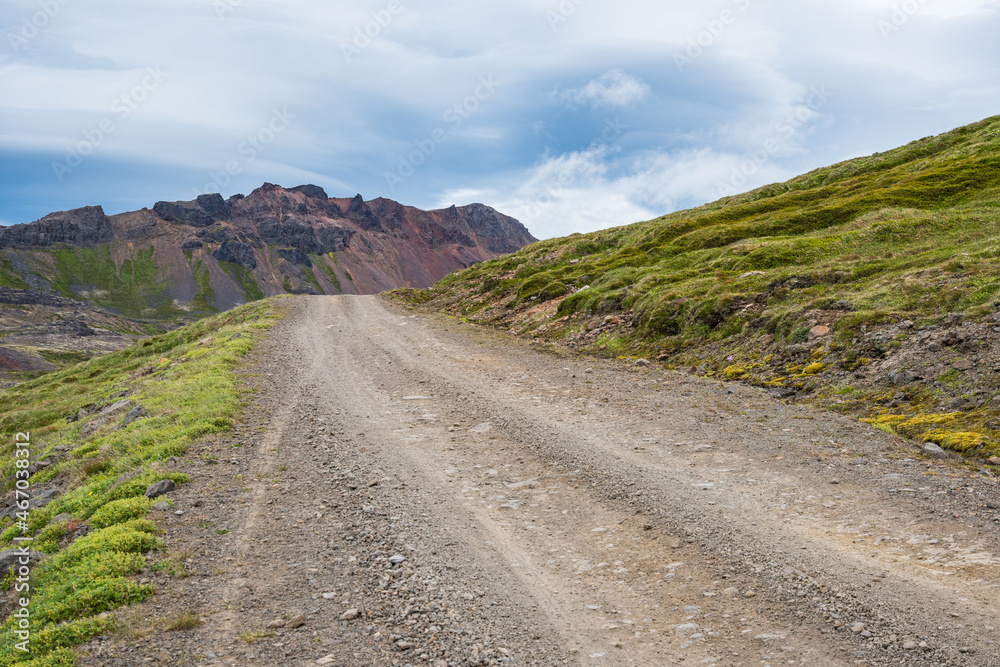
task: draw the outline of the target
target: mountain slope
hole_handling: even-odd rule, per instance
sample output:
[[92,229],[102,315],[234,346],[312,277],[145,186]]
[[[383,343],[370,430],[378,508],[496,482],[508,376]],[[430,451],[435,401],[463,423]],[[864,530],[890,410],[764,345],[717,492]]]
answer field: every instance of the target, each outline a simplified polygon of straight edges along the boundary
[[373,293],[392,288],[428,286],[450,272],[516,249],[534,240],[521,223],[480,204],[427,212],[384,199],[332,199],[318,186],[309,185],[288,189],[267,183],[247,196],[204,195],[191,202],[160,202],[151,208],[107,217],[100,205],[50,215],[33,223],[0,229],[0,287],[34,290],[82,300],[132,318],[169,320],[221,311],[255,299],[286,293],[316,294]]
[[411,294],[409,298],[474,319],[596,353],[657,358],[662,363],[728,379],[743,379],[774,387],[783,395],[810,396],[838,409],[871,413],[882,427],[986,456],[995,453],[1000,420],[990,399],[999,388],[992,372],[1000,369],[1000,341],[992,319],[1000,301],[1000,116],[885,153],[848,161],[742,195],[626,227],[542,242],[447,277],[430,291]]

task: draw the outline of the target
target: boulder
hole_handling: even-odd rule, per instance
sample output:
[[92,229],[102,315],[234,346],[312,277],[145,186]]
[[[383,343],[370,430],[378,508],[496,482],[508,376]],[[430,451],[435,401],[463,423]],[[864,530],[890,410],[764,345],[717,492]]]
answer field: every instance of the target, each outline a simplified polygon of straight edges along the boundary
[[935,443],[928,442],[923,445],[923,452],[928,455],[934,458],[946,458],[948,453]]
[[0,551],[0,576],[4,576],[9,572],[11,568],[18,568],[25,565],[32,567],[46,558],[45,554],[36,551],[16,549],[10,549],[8,550]]
[[888,378],[893,385],[900,386],[911,384],[917,379],[910,371],[903,369],[897,369],[889,373]]
[[122,423],[123,427],[147,415],[145,408],[141,405],[137,405],[127,413]]
[[176,489],[176,485],[174,481],[167,479],[153,484],[148,487],[145,493],[145,497],[152,499],[166,494]]
[[830,327],[820,325],[812,328],[809,333],[810,337],[815,339],[829,336],[831,333]]
[[95,434],[100,428],[104,424],[104,420],[93,420],[85,424],[81,430],[80,436],[81,440],[86,440]]

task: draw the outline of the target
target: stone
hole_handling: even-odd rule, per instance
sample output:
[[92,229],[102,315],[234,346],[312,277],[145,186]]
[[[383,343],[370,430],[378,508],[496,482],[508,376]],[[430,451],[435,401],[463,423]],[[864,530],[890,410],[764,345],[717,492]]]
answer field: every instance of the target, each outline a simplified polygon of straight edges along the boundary
[[315,663],[317,665],[332,665],[336,663],[337,659],[333,654],[317,659]]
[[360,611],[357,609],[350,609],[346,611],[339,617],[341,621],[349,621],[357,619],[360,615]]
[[965,359],[957,361],[954,365],[953,363],[953,368],[960,371],[968,371],[974,369],[974,364],[970,361]]
[[328,600],[336,599],[336,597],[338,597],[337,593],[333,592],[325,592],[327,593],[322,593],[322,595],[323,599]]
[[855,633],[861,633],[865,631],[866,627],[863,623],[858,622],[851,627],[851,631]]
[[909,371],[904,369],[897,369],[889,373],[888,379],[893,385],[900,386],[911,384],[916,380],[915,376]]
[[698,632],[700,628],[696,623],[686,623],[675,626],[675,635],[683,637],[688,637]]
[[928,442],[923,445],[923,452],[934,458],[946,458],[948,453],[935,443]]
[[147,416],[147,413],[145,409],[142,405],[137,405],[127,413],[122,423],[122,426],[126,426],[143,417]]
[[64,523],[73,520],[72,514],[68,513],[61,513],[53,517],[49,524],[53,524]]
[[96,418],[102,419],[114,416],[126,410],[131,405],[131,401],[124,399],[116,402],[102,409],[96,416]]
[[639,359],[635,361],[633,365],[637,367],[648,367],[650,366],[650,362],[646,359]]
[[80,436],[81,440],[86,440],[96,433],[105,422],[102,420],[93,420],[85,424],[81,430]]
[[6,576],[11,567],[18,569],[26,564],[29,568],[42,561],[47,557],[45,554],[31,550],[23,551],[19,549],[0,550],[0,576]]
[[831,328],[823,325],[819,325],[814,327],[810,330],[809,334],[811,338],[821,338],[829,336],[832,332]]
[[291,629],[295,629],[304,626],[306,623],[306,617],[303,615],[299,615],[294,617],[287,622],[286,627]]
[[176,489],[176,483],[168,479],[153,484],[148,487],[145,493],[145,496],[152,499],[163,495]]
[[914,650],[918,648],[917,642],[911,640],[903,643],[903,650]]
[[406,561],[406,557],[398,554],[390,557],[389,562],[393,565],[398,565]]
[[171,507],[170,503],[164,502],[160,502],[153,505],[152,508],[157,511],[169,511]]

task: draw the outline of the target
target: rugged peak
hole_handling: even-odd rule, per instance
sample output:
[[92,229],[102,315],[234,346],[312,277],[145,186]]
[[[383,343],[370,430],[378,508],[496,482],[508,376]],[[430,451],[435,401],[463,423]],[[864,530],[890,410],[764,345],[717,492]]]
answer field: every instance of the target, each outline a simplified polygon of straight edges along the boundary
[[192,225],[198,227],[208,227],[220,220],[229,218],[231,210],[229,203],[216,193],[198,196],[194,201],[178,202],[157,202],[152,209],[161,219],[169,222]]
[[289,192],[300,193],[304,195],[308,198],[319,199],[325,201],[329,199],[328,195],[323,188],[312,184],[307,184],[288,189]]
[[453,209],[464,213],[464,217],[471,229],[482,244],[491,252],[499,254],[514,252],[528,244],[537,241],[519,221],[503,214],[490,207],[480,203],[475,203],[457,209],[453,206],[445,212],[449,213]]
[[50,214],[35,222],[0,228],[0,248],[25,249],[50,246],[56,244],[69,244],[81,246],[92,246],[111,241],[114,236],[110,220],[101,206],[88,206],[82,208]]
[[347,212],[347,218],[360,226],[365,230],[374,231],[385,233],[387,231],[370,207],[364,200],[361,194],[357,194],[350,202]]

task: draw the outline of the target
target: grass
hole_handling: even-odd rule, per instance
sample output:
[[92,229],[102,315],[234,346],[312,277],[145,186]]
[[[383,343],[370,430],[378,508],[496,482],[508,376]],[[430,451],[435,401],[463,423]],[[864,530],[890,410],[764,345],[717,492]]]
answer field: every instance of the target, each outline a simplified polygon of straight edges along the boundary
[[[803,389],[816,389],[827,371],[862,368],[904,343],[897,339],[876,350],[854,350],[852,344],[864,330],[910,319],[918,326],[940,322],[948,312],[962,312],[972,319],[986,317],[1000,306],[1000,116],[896,149],[819,169],[792,180],[649,221],[588,234],[544,241],[446,277],[431,289],[396,292],[404,300],[536,338],[571,343],[579,349],[609,356],[660,358],[668,367],[700,366],[710,376],[734,375],[762,383],[792,380]],[[825,351],[832,358],[796,360],[796,373],[776,372],[790,361],[783,349],[810,345],[811,330],[820,316],[833,327]],[[734,368],[758,365],[765,354],[775,357],[764,372],[739,374]],[[606,318],[620,318],[621,325],[606,325]]]
[[210,272],[202,259],[195,260],[191,251],[186,250],[184,253],[192,273],[196,287],[196,291],[190,302],[190,306],[194,311],[202,313],[212,313],[218,310],[214,305],[216,298],[214,290],[211,284]]
[[243,292],[246,299],[251,302],[264,299],[265,295],[253,273],[241,265],[229,262],[220,261],[219,264],[223,271],[233,279]]
[[[342,292],[342,286],[332,267],[325,263],[319,263],[324,272],[330,284],[335,288],[337,292]],[[332,253],[330,253],[331,257]]]
[[184,315],[183,311],[176,309],[162,281],[157,281],[158,267],[153,257],[154,248],[141,248],[131,251],[131,256],[118,265],[112,256],[110,246],[104,245],[93,248],[71,247],[50,251],[55,265],[55,279],[52,285],[68,298],[85,298],[99,305],[108,307],[128,317],[139,318],[152,316],[158,319],[169,319]]
[[199,626],[203,623],[202,619],[195,614],[190,612],[185,612],[173,618],[168,619],[164,626],[165,631],[184,631],[192,629]]
[[[0,525],[0,548],[10,548],[14,538],[24,534],[34,538],[34,548],[53,554],[31,572],[32,653],[26,655],[14,650],[15,619],[9,618],[0,625],[0,665],[26,664],[39,665],[73,664],[71,646],[114,629],[114,616],[102,614],[145,599],[155,592],[154,586],[136,584],[131,577],[148,567],[145,553],[162,549],[158,527],[145,517],[151,503],[143,496],[148,484],[167,478],[182,485],[188,477],[163,465],[168,458],[183,455],[191,444],[208,435],[230,429],[244,402],[233,371],[253,345],[254,334],[270,326],[278,318],[271,302],[262,300],[157,337],[146,339],[125,350],[94,359],[0,392],[2,442],[13,443],[13,433],[30,432],[35,460],[50,454],[61,444],[72,448],[69,455],[31,477],[32,485],[56,481],[65,492],[46,507],[30,511],[26,531],[12,524]],[[81,408],[108,405],[122,395],[145,407],[148,415],[119,430],[115,428],[121,419],[111,420],[87,439],[80,439],[84,423],[66,420]],[[0,448],[0,475],[6,477],[14,472],[13,445]],[[92,531],[60,548],[70,529],[83,523],[91,525]],[[175,561],[172,566],[159,566],[175,576],[184,576],[183,564]],[[70,513],[72,521],[49,526],[51,518],[60,513]]]

